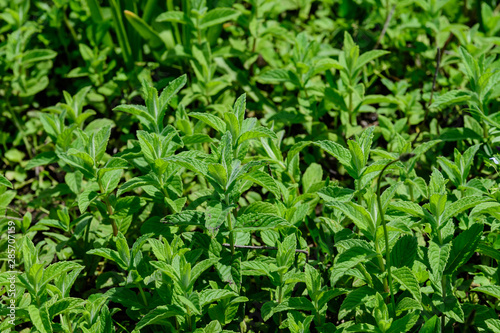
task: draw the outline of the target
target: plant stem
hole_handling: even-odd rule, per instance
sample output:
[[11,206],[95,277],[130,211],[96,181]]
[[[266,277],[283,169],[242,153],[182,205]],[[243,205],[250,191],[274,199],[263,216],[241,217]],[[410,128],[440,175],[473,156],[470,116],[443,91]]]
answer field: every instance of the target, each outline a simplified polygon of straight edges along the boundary
[[[112,207],[110,203],[107,195],[104,195],[104,201],[106,205],[109,217],[108,215],[108,217],[111,223],[113,231],[113,236],[115,236],[116,237],[118,233],[118,229],[115,220],[110,217],[113,213],[113,211]],[[101,193],[105,194],[103,193],[105,192],[100,180],[98,182],[101,192]]]
[[358,204],[361,205],[362,205],[363,201],[363,196],[360,190],[359,190],[361,183],[361,179],[355,179],[355,189],[357,193]]
[[228,214],[228,227],[230,231],[229,236],[230,245],[231,251],[231,255],[234,256],[235,252],[234,235],[232,229],[232,218],[231,214],[232,213]]
[[[260,249],[271,250],[275,250],[279,249],[277,247],[265,246],[260,246],[242,245],[234,245],[233,244],[234,248],[253,249]],[[308,251],[306,250],[296,249],[295,252],[299,253],[303,253],[307,255],[309,255]],[[231,244],[227,243],[223,243],[222,246],[229,247],[231,247]]]
[[319,312],[319,311],[316,312],[316,317],[319,325],[321,328],[322,324],[321,316]]
[[348,105],[349,111],[349,115],[350,121],[352,126],[356,126],[356,115],[353,114],[353,94],[352,90],[349,94],[349,107]]
[[394,13],[396,6],[397,5],[393,5],[391,10],[389,12],[389,1],[387,1],[386,6],[386,10],[388,14],[387,14],[385,22],[381,34],[380,34],[375,46],[374,45],[374,49],[377,49],[379,46],[382,40],[385,35],[391,19]]
[[429,108],[432,103],[434,93],[437,79],[437,77],[439,70],[441,58],[441,50],[438,46],[437,48],[436,63],[436,68],[434,74],[430,97],[427,108]]
[[120,2],[116,0],[110,0],[110,5],[112,14],[112,18],[116,28],[116,32],[124,61],[127,69],[131,69],[133,64],[134,59],[132,59],[132,53],[130,45],[123,21],[122,16],[122,12],[120,6]]
[[26,147],[26,150],[30,159],[33,157],[32,152],[32,147],[27,138],[27,136],[15,112],[12,108],[9,101],[8,97],[7,96],[6,101],[7,109],[11,115],[14,123],[20,133],[21,133],[23,141]]
[[[90,255],[86,253],[88,251],[89,247],[89,239],[90,229],[92,221],[92,218],[90,218],[87,225],[85,232],[85,242],[84,240],[85,252],[84,257],[86,261],[90,261],[93,259],[88,257],[90,256]],[[91,272],[91,265],[86,265],[87,276],[90,276]]]
[[[294,178],[290,171],[288,170],[286,170],[286,174],[288,175],[292,182],[292,184],[296,184],[297,182]],[[300,194],[300,189],[297,185],[296,190],[298,195],[300,196],[301,192]]]
[[198,44],[201,45],[202,43],[201,35],[200,22],[201,21],[198,17],[196,20],[196,28],[197,32]]
[[144,292],[143,289],[139,283],[136,283],[137,287],[139,288],[142,299],[145,305],[148,306],[148,303]]
[[191,333],[192,331],[192,326],[191,313],[190,315],[191,311],[188,307],[187,310],[187,317],[188,329]]
[[280,286],[278,288],[278,303],[281,303],[282,302],[283,294],[283,288],[280,280]]
[[88,249],[89,241],[89,236],[90,230],[92,219],[93,218],[90,218],[85,232],[85,247],[86,251]]
[[[229,233],[229,245],[231,249],[231,255],[234,256],[235,252],[235,248],[233,231],[232,220],[232,212],[230,212],[227,217]],[[229,196],[226,194],[225,198],[226,204],[227,205],[229,206]]]
[[[279,304],[281,304],[283,299],[283,276],[281,272],[280,273],[280,284],[278,288],[278,300],[277,300]],[[282,323],[282,312],[280,312],[279,315],[279,323],[278,327],[280,327]],[[281,333],[281,328],[280,331]]]
[[[441,279],[442,296],[443,306],[444,307],[445,306],[446,290],[446,277],[444,274]],[[441,313],[441,332],[444,332],[445,324],[445,317],[444,313]],[[441,247],[442,244],[443,246],[443,241],[441,231],[439,228],[437,231],[438,241]]]
[[[177,39],[177,43],[183,45],[183,41],[181,37],[179,28],[177,23],[173,22],[171,22],[172,27],[173,25],[175,37]],[[167,10],[169,11],[173,11],[175,10],[173,0],[167,0]]]
[[409,187],[410,199],[413,203],[414,201],[414,196],[413,185],[411,184],[409,184]]
[[78,44],[78,37],[74,29],[71,25],[66,14],[66,8],[64,8],[63,13],[63,19],[65,23],[65,24],[70,32],[71,35],[75,43]]
[[67,313],[65,313],[64,316],[64,318],[67,324],[68,329],[70,333],[73,333],[73,330],[71,322]]
[[[375,237],[374,241],[376,253],[377,253],[377,258],[379,266],[382,272],[385,272],[385,266],[382,255],[380,249],[378,245],[378,241],[376,237]],[[388,281],[386,277],[383,281],[384,286],[384,290],[387,292],[389,292],[389,290]]]
[[393,290],[392,276],[391,272],[390,253],[389,245],[388,234],[386,223],[380,197],[380,185],[383,174],[388,167],[393,164],[399,161],[399,157],[398,159],[392,161],[386,164],[380,173],[377,182],[377,200],[378,208],[383,228],[384,233],[386,258],[386,266],[388,274],[388,278],[389,290],[391,298],[392,308],[393,317],[395,318],[395,311],[396,307],[395,302]]
[[[445,306],[446,290],[446,277],[447,276],[443,275],[441,280],[442,296],[443,303],[443,307]],[[444,332],[445,326],[445,318],[446,320],[444,313],[442,313],[441,316],[441,332]]]
[[[259,28],[259,24],[257,24],[256,27],[256,35],[254,37],[252,48],[252,54],[255,53],[256,47],[257,39]],[[256,2],[255,8],[255,12],[254,14],[257,21],[258,21],[258,5]]]

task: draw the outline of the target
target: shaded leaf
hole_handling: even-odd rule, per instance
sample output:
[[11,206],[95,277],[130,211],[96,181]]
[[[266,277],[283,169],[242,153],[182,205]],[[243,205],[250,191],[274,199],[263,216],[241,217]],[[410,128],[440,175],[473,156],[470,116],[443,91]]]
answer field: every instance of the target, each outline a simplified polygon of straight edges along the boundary
[[267,214],[259,213],[255,214],[250,212],[249,214],[245,214],[237,218],[237,220],[233,230],[238,231],[250,232],[262,230],[272,229],[281,224],[284,225],[289,225],[288,221],[278,216],[271,214]]
[[51,321],[46,306],[39,307],[35,305],[29,305],[28,310],[29,316],[32,323],[40,333],[52,333],[53,331]]
[[472,291],[481,292],[490,296],[500,299],[500,286],[495,285],[491,285],[489,286],[483,286],[472,289]]
[[184,316],[184,310],[176,305],[163,305],[157,307],[144,316],[137,324],[135,328],[137,330],[139,330],[147,325],[160,324],[162,323],[164,319],[175,316]]
[[239,295],[238,294],[232,291],[225,289],[207,289],[209,290],[205,290],[200,293],[200,301],[201,307],[203,307],[208,304],[224,299],[231,297],[236,297]]
[[402,267],[393,271],[393,276],[396,281],[401,284],[403,288],[410,292],[415,299],[421,303],[422,299],[420,288],[418,281],[412,271],[407,267]]
[[203,122],[216,130],[220,133],[224,133],[226,128],[226,125],[224,121],[218,117],[214,115],[208,113],[204,113],[192,112],[187,115],[202,121]]
[[313,142],[313,144],[319,147],[324,150],[329,154],[335,157],[348,171],[351,176],[353,175],[348,170],[354,171],[351,166],[351,159],[352,157],[350,151],[339,144],[335,142],[331,141],[325,141],[321,141]]
[[467,91],[459,90],[453,90],[437,97],[431,105],[431,107],[437,108],[441,109],[447,106],[455,105],[460,104],[464,104],[471,99],[471,93]]
[[278,303],[274,301],[268,302],[264,304],[261,310],[264,321],[266,321],[270,318],[276,313],[284,311],[294,310],[309,311],[314,311],[314,307],[312,303],[308,299],[304,297],[293,297],[285,300],[281,303]]
[[475,251],[478,245],[482,235],[483,227],[482,223],[475,223],[468,229],[464,231],[453,240],[450,255],[444,274],[452,274],[459,268],[468,261]]
[[433,333],[440,332],[440,322],[437,316],[435,314],[433,317],[428,320],[426,320],[424,324],[420,330],[419,333]]
[[395,267],[401,267],[405,266],[411,268],[417,253],[418,245],[416,237],[405,235],[399,239],[391,250],[391,265]]
[[434,242],[435,241],[430,241],[429,246],[428,255],[429,259],[429,263],[436,280],[440,280],[442,276],[448,260],[450,253],[451,247],[451,243],[440,245]]
[[291,82],[292,80],[290,76],[289,71],[282,69],[273,69],[265,72],[261,74],[257,77],[257,80],[262,83],[274,83],[287,82]]
[[253,129],[243,133],[239,138],[238,140],[239,144],[240,144],[247,140],[258,138],[266,138],[277,139],[277,137],[275,133],[271,130],[266,127],[261,126],[259,127],[253,128]]
[[347,271],[359,264],[370,260],[377,255],[375,252],[362,247],[353,247],[340,254],[337,258],[332,268],[330,269],[331,273],[330,280],[333,287],[341,277],[344,276]]
[[375,290],[368,286],[363,286],[352,291],[347,295],[342,304],[339,310],[339,320],[344,318],[345,316],[358,307],[368,302],[369,299],[375,296],[376,292]]
[[252,172],[243,176],[243,179],[245,179],[253,182],[261,186],[272,193],[275,197],[279,199],[280,197],[280,191],[277,185],[275,180],[267,173],[259,170],[256,170]]
[[[56,153],[52,151],[48,151],[50,152],[44,152],[34,157],[33,159],[29,160],[25,168],[27,170],[40,166],[55,163],[58,159],[58,157]],[[3,176],[0,175],[0,184],[4,184],[2,181]]]
[[216,8],[207,12],[202,18],[200,22],[199,29],[205,29],[212,26],[221,24],[228,21],[234,19],[241,13],[233,9],[227,8]]

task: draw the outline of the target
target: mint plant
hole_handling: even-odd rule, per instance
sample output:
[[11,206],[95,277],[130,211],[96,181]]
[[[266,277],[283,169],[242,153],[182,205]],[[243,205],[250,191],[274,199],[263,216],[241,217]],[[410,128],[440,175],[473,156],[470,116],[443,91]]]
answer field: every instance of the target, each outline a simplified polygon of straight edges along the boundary
[[57,1],[53,3],[20,0],[0,3],[0,71],[4,74],[0,84],[0,165],[0,283],[2,332],[197,332],[498,332],[500,216],[498,169],[498,61],[496,51],[499,12],[495,1],[482,2],[438,1],[375,2],[371,1],[200,1]]

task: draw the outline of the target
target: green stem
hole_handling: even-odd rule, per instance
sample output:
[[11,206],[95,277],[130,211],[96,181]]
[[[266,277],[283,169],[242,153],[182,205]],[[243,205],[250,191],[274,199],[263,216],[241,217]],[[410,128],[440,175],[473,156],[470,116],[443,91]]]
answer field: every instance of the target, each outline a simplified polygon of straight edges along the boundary
[[85,247],[86,251],[88,249],[89,241],[89,236],[90,230],[92,219],[89,219],[89,220],[85,233]]
[[[184,25],[182,30],[183,36],[183,42],[182,44],[186,53],[191,54],[192,50],[191,47],[191,37],[192,33],[191,26],[189,25]],[[192,1],[186,0],[182,0],[182,9],[185,15],[189,17],[190,15],[190,2]]]
[[356,179],[355,182],[355,189],[357,193],[358,203],[360,205],[362,205],[363,201],[363,196],[360,190],[361,180],[362,179]]
[[395,319],[395,311],[396,307],[395,302],[393,290],[392,275],[391,271],[390,254],[388,235],[388,233],[384,213],[381,202],[380,189],[381,180],[384,172],[391,165],[400,160],[398,159],[390,162],[386,164],[380,173],[377,182],[377,200],[378,208],[383,228],[384,234],[386,258],[386,265],[388,276],[389,291],[391,296],[392,310],[393,316]]
[[280,279],[280,286],[278,288],[278,303],[282,303],[283,295],[283,289],[281,281],[281,276]]
[[65,24],[69,30],[71,35],[74,40],[77,45],[78,43],[78,38],[76,33],[74,29],[71,25],[66,14],[66,8],[64,8],[63,13],[63,19],[65,23]]
[[143,289],[139,283],[136,283],[136,285],[139,289],[142,299],[145,305],[148,306],[148,303],[144,292]]
[[[441,279],[442,297],[443,305],[444,307],[446,295],[446,277],[444,274]],[[441,313],[441,332],[444,332],[445,324],[445,317],[444,313]],[[438,229],[437,232],[438,241],[440,245],[443,245],[443,243],[441,231],[442,230]]]
[[[375,247],[375,251],[376,249],[378,263],[380,268],[382,272],[385,272],[385,265],[383,259],[383,255],[382,255],[378,244],[378,240],[376,236],[375,237],[374,241]],[[387,292],[389,292],[389,290],[388,281],[386,277],[383,281],[384,286],[384,290]]]
[[[116,223],[114,219],[110,218],[111,223],[113,231],[113,235],[116,236],[117,236],[118,232],[118,229]],[[108,209],[108,214],[111,215],[112,215],[112,208],[109,202],[109,200],[107,196],[105,198],[105,202]]]
[[197,32],[198,44],[200,45],[202,44],[201,33],[201,29],[199,27],[200,20],[197,20],[197,28],[196,26]]
[[[296,184],[297,182],[294,178],[290,171],[288,170],[286,170],[286,174],[290,177],[292,184]],[[301,195],[300,190],[300,189],[297,185],[296,189],[298,197],[299,196]]]
[[[177,39],[177,43],[180,44],[183,42],[181,37],[179,28],[177,23],[173,22],[170,24],[173,26],[174,30],[175,38]],[[173,0],[167,0],[167,10],[169,11],[173,11],[175,10],[173,2]]]
[[32,147],[27,138],[27,136],[15,112],[12,108],[9,101],[9,99],[7,96],[6,101],[7,109],[11,115],[14,123],[20,133],[21,133],[23,141],[26,147],[26,150],[31,160],[32,156]]
[[320,314],[318,309],[316,312],[316,317],[318,322],[318,326],[321,327],[322,325],[321,315]]
[[351,91],[349,94],[349,107],[348,105],[349,111],[349,115],[350,121],[352,125],[352,126],[356,126],[356,116],[353,111],[353,94]]
[[[109,201],[109,199],[107,195],[104,195],[104,201],[106,205],[109,217],[108,215],[108,217],[111,223],[113,231],[113,236],[115,236],[115,238],[118,234],[118,229],[115,220],[110,217],[113,213],[113,210],[111,205]],[[100,189],[101,193],[104,194],[104,189],[102,185],[100,180],[98,180],[98,182]]]
[[[235,252],[235,248],[233,231],[232,218],[232,212],[230,212],[227,217],[229,233],[229,242],[231,251],[231,255],[234,256]],[[229,205],[229,197],[227,193],[225,197],[226,205],[230,206]]]
[[130,45],[128,38],[123,21],[122,17],[122,13],[119,1],[115,0],[110,0],[110,4],[112,15],[113,20],[115,25],[116,32],[124,61],[127,69],[131,69],[133,64],[134,59],[132,59],[132,53]]
[[[443,306],[445,305],[446,291],[446,277],[447,276],[443,275],[441,280],[442,294]],[[441,316],[441,332],[444,332],[445,326],[445,320],[446,318],[444,313],[442,313]]]
[[234,239],[234,235],[232,229],[232,218],[231,214],[232,213],[228,214],[228,224],[230,232],[229,235],[229,239],[231,251],[231,255],[234,256],[235,252]]
[[[255,53],[257,41],[257,37],[259,34],[259,24],[257,24],[256,27],[256,33],[254,37],[252,48],[252,54]],[[255,7],[255,11],[254,15],[257,21],[259,20],[258,15],[258,4],[256,1]]]
[[407,185],[409,186],[409,190],[410,196],[411,201],[414,202],[414,196],[413,185],[411,184]]
[[483,128],[483,134],[485,141],[487,141],[489,137],[489,131],[488,124],[486,123],[484,123]]
[[[280,274],[280,284],[278,288],[278,303],[281,304],[283,299],[283,277],[281,273]],[[278,327],[280,327],[282,323],[282,312],[280,312],[279,315],[279,323]],[[281,333],[281,330],[280,331]]]
[[114,323],[120,327],[123,331],[124,332],[130,333],[129,332],[122,324],[121,324],[117,321],[113,319],[112,318],[113,322]]
[[191,311],[189,307],[185,307],[187,308],[187,317],[188,329],[191,333],[192,331],[192,324],[191,315]]
[[64,318],[67,324],[68,329],[70,333],[73,333],[73,330],[71,322],[69,318],[68,313],[65,313],[64,316]]

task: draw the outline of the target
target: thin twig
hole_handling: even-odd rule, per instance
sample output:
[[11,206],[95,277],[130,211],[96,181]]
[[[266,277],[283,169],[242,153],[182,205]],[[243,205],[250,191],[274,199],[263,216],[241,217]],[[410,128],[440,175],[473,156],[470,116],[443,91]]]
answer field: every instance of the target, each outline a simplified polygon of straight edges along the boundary
[[429,112],[430,105],[432,104],[433,96],[437,79],[437,75],[439,71],[441,63],[441,58],[443,53],[445,52],[446,48],[452,39],[454,34],[450,33],[448,38],[444,44],[442,48],[437,47],[436,64],[436,66],[434,74],[432,87],[431,91],[431,95],[424,115],[424,124],[427,119]]
[[428,108],[432,104],[433,96],[435,89],[437,78],[438,73],[439,71],[441,59],[441,55],[442,53],[440,48],[438,46],[437,50],[436,61],[436,66],[434,74],[433,81],[432,85],[430,98],[428,104]]
[[454,36],[453,33],[450,33],[448,38],[444,44],[441,51],[441,54],[445,53],[445,51],[449,43],[450,43]]
[[386,169],[393,164],[401,160],[399,158],[386,164],[381,171],[378,176],[377,183],[377,204],[383,228],[385,245],[386,259],[385,267],[387,272],[387,285],[384,280],[384,287],[387,286],[388,290],[387,290],[390,294],[391,302],[392,306],[391,311],[394,317],[396,307],[393,289],[393,283],[391,271],[390,251],[389,244],[387,226],[385,219],[384,214],[383,208],[381,202],[380,188],[381,180]]
[[11,220],[23,221],[25,219],[21,218],[14,217],[8,216],[2,216],[2,218],[5,218]]
[[[241,245],[234,245],[235,248],[252,249],[261,249],[272,250],[276,250],[278,249],[277,247],[263,246],[259,246]],[[295,252],[307,254],[305,255],[309,256],[309,254],[307,250],[304,250],[296,249]],[[228,243],[223,243],[222,245],[226,247],[230,247],[230,244]]]
[[383,29],[380,35],[374,48],[375,49],[377,49],[379,46],[384,36],[385,35],[389,25],[389,23],[395,11],[396,5],[393,5],[390,12],[389,13],[384,24]]

